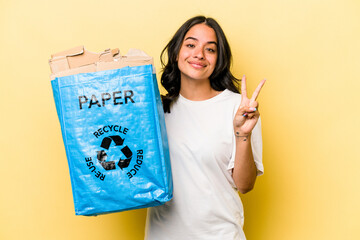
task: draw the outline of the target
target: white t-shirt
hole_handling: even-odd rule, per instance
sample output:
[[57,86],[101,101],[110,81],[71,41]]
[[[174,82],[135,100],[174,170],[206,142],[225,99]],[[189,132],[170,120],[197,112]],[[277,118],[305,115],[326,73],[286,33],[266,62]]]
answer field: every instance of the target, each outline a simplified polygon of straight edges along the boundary
[[[165,115],[166,126],[168,135],[173,182],[173,199],[163,205],[148,209],[146,232],[146,240],[241,240],[246,239],[243,230],[244,216],[242,204],[231,175],[234,164],[235,146],[235,140],[233,126],[233,119],[241,101],[241,95],[225,90],[216,96],[210,99],[202,101],[191,101],[181,96],[171,105],[171,113]],[[258,170],[258,175],[263,174],[262,155],[262,144],[260,119],[253,130],[251,140],[254,159]]]

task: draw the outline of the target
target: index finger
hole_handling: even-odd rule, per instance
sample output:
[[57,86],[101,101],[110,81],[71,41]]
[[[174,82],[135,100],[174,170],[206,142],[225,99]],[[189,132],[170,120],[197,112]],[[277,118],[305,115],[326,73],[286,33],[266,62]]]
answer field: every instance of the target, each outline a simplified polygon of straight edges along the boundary
[[242,98],[247,97],[246,82],[246,78],[244,74],[241,81],[241,96],[244,97]]
[[263,86],[266,81],[266,79],[262,80],[255,90],[252,96],[250,101],[256,101],[257,98]]

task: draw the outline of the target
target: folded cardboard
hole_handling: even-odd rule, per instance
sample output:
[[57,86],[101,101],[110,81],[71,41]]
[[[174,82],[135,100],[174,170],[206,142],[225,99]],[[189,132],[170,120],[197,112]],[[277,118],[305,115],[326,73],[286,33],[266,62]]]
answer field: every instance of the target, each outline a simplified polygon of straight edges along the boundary
[[138,49],[130,49],[127,54],[122,56],[118,48],[112,49],[107,49],[102,52],[98,53],[91,52],[85,49],[84,46],[78,46],[65,51],[60,52],[55,54],[52,54],[49,63],[52,73],[50,77],[52,81],[55,77],[60,77],[82,73],[94,72],[115,69],[117,69],[128,66],[136,66],[152,64],[153,66],[153,58],[149,56],[144,52]]

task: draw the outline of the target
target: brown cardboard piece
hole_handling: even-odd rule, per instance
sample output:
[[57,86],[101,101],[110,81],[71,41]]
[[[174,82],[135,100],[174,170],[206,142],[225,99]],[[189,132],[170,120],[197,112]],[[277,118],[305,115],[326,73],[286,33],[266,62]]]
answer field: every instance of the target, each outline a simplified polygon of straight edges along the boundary
[[126,55],[122,56],[118,48],[114,49],[107,49],[101,53],[97,53],[91,52],[85,49],[84,46],[79,46],[74,48],[51,55],[49,62],[52,74],[50,76],[52,80],[58,77],[66,76],[81,73],[93,72],[120,68],[128,66],[136,66],[152,64],[153,66],[153,58],[149,56],[144,52],[140,50],[136,49],[130,49]]

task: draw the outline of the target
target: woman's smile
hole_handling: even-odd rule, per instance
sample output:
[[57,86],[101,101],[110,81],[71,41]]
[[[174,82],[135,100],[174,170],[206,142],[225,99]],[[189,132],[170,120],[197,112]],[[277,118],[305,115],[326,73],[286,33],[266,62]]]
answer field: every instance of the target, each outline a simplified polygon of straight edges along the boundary
[[197,69],[201,69],[206,67],[207,65],[203,63],[194,61],[188,61],[188,63],[192,66]]

